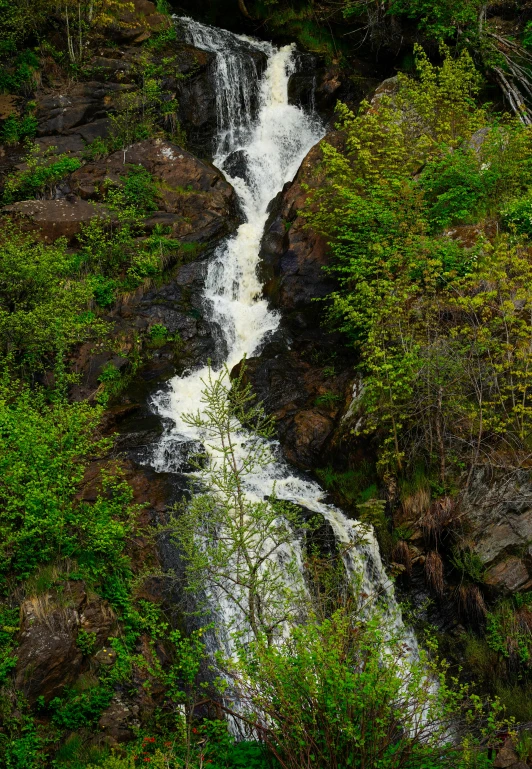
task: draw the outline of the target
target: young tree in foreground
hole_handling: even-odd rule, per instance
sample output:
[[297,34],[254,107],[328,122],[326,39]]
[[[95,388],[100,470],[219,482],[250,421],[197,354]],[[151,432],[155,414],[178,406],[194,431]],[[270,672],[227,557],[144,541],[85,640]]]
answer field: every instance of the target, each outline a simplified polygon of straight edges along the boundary
[[196,595],[204,593],[211,599],[227,602],[233,619],[230,632],[245,641],[250,632],[255,639],[265,638],[269,644],[285,623],[294,618],[303,589],[295,542],[297,533],[308,527],[294,506],[276,498],[274,482],[267,498],[259,498],[250,481],[272,462],[269,440],[273,432],[272,418],[266,416],[261,405],[257,405],[250,387],[243,382],[244,370],[231,384],[228,370],[224,369],[217,377],[210,371],[205,381],[202,400],[205,405],[201,412],[185,415],[185,421],[197,429],[204,442],[205,454],[196,456],[195,465],[202,489],[178,512],[173,529],[185,566],[187,589]]

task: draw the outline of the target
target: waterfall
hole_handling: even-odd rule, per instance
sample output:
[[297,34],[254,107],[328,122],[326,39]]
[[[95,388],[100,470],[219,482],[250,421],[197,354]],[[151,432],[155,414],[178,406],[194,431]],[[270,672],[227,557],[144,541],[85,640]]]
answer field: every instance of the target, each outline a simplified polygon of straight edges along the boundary
[[[275,47],[271,44],[203,25],[190,19],[179,19],[190,43],[215,54],[213,73],[218,111],[218,132],[214,163],[222,169],[239,196],[245,219],[236,234],[220,246],[209,266],[204,291],[205,315],[220,328],[221,361],[230,369],[245,356],[251,357],[279,325],[279,317],[261,296],[262,288],[257,276],[260,245],[268,214],[268,205],[287,182],[292,180],[307,153],[325,135],[320,119],[288,103],[288,81],[294,70],[294,46]],[[246,493],[252,498],[261,500],[270,495],[274,486],[277,498],[291,501],[322,516],[329,524],[342,548],[346,572],[365,598],[380,597],[389,627],[400,628],[402,624],[392,585],[384,570],[375,536],[358,522],[350,520],[337,508],[326,503],[324,490],[315,482],[290,468],[273,445],[277,460],[246,479]],[[169,390],[157,393],[153,400],[154,409],[172,424],[156,447],[151,461],[156,470],[178,472],[186,465],[186,458],[202,440],[196,430],[183,421],[182,414],[202,410],[201,393],[208,369],[200,368],[171,381]],[[231,608],[223,596],[217,596],[213,612],[217,618],[219,642],[230,653],[231,643],[226,630],[234,620]],[[260,80],[250,52],[265,54],[267,66]],[[406,634],[407,642],[414,655],[417,647],[413,634]],[[245,452],[245,436],[241,436],[240,451]],[[301,544],[295,540],[293,547],[297,555]]]

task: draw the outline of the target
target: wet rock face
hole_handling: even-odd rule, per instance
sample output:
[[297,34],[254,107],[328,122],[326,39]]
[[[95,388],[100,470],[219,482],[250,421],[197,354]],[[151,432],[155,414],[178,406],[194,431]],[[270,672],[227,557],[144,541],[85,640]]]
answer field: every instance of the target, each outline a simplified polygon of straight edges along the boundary
[[310,470],[322,463],[324,453],[329,447],[349,393],[349,371],[330,377],[326,367],[316,366],[305,359],[304,350],[273,350],[266,348],[260,357],[250,359],[246,364],[246,375],[259,399],[263,402],[267,411],[275,416],[277,433],[287,459],[302,470]]
[[[216,56],[213,52],[196,48],[184,39],[185,33],[177,24],[177,32],[182,38],[177,55],[180,61],[180,71],[183,77],[174,81],[174,85],[178,104],[178,114],[180,122],[187,132],[187,146],[202,158],[212,160],[216,146],[216,137],[219,125],[219,117],[217,109],[217,87],[213,74]],[[267,58],[265,54],[250,46],[246,53],[251,82],[257,82],[267,65]],[[252,92],[251,113],[256,114],[259,102],[259,88]]]
[[138,396],[144,400],[157,381],[168,379],[183,368],[206,363],[209,358],[216,359],[216,345],[211,326],[202,308],[202,290],[210,252],[206,252],[194,261],[177,267],[164,285],[136,294],[119,303],[106,318],[113,326],[113,337],[121,340],[122,356],[103,347],[98,350],[89,342],[81,346],[71,362],[72,368],[80,377],[79,381],[71,390],[71,397],[76,400],[92,397],[99,387],[99,378],[104,368],[110,363],[118,370],[125,370],[128,365],[127,355],[134,346],[134,337],[140,334],[146,334],[153,325],[163,325],[170,335],[177,336],[180,341],[177,349],[173,341],[151,351],[149,359],[137,374],[135,387],[141,391]]
[[486,583],[495,590],[504,593],[526,590],[532,588],[532,551],[529,546],[532,539],[532,483],[528,471],[518,471],[504,475],[490,473],[490,469],[480,469],[475,473],[470,489],[462,498],[462,508],[466,524],[469,528],[468,540],[487,568]]
[[[274,306],[286,312],[300,311],[315,321],[318,310],[317,305],[312,304],[313,300],[327,296],[335,289],[336,283],[323,269],[328,263],[329,257],[326,239],[309,228],[300,213],[308,196],[302,185],[314,186],[320,183],[316,169],[322,157],[319,143],[307,155],[293,183],[287,185],[274,203],[261,246],[261,276],[265,283],[264,292]],[[326,141],[338,142],[338,134],[327,136]]]
[[93,634],[95,649],[99,650],[113,632],[115,623],[114,614],[106,602],[98,598],[89,598],[82,582],[67,582],[61,594],[51,592],[28,599],[21,605],[21,627],[17,652],[17,665],[15,673],[15,687],[22,690],[31,704],[41,695],[47,702],[60,693],[64,687],[73,683],[81,672],[85,661],[82,650],[77,641],[80,630]]
[[[336,286],[335,282],[324,270],[329,258],[326,239],[311,230],[299,213],[308,198],[303,185],[313,186],[319,182],[317,167],[321,158],[321,150],[318,144],[306,157],[293,183],[287,185],[274,202],[262,242],[260,274],[264,284],[264,293],[274,307],[282,312],[281,330],[271,342],[265,346],[260,355],[247,361],[247,374],[260,400],[264,402],[266,409],[275,416],[278,436],[287,459],[301,469],[308,470],[321,466],[333,450],[337,455],[342,416],[346,413],[352,398],[352,355],[345,349],[339,336],[328,332],[322,325],[322,306],[313,300],[327,296]],[[329,139],[337,141],[336,134]]]

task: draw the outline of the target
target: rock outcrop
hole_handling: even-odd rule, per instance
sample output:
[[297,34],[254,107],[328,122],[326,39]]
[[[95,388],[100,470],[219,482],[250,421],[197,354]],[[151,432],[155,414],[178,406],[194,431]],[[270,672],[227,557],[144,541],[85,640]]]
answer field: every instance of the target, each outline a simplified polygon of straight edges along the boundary
[[49,200],[31,200],[18,202],[3,208],[2,213],[17,221],[22,231],[35,232],[46,242],[52,242],[61,237],[66,238],[70,242],[74,241],[81,231],[94,217],[107,215],[104,205],[92,204],[72,196],[68,198]]
[[466,540],[487,567],[485,583],[493,589],[506,594],[530,589],[532,585],[532,485],[530,472],[525,470],[503,472],[487,468],[476,470],[470,488],[462,497],[461,506],[464,518]]
[[148,227],[160,224],[170,228],[173,236],[187,242],[206,244],[225,236],[235,228],[238,221],[236,197],[233,189],[218,170],[204,163],[172,142],[157,138],[134,144],[103,159],[88,163],[73,173],[69,182],[72,192],[84,200],[97,200],[102,197],[107,183],[118,183],[127,173],[129,166],[142,166],[152,175],[156,184],[160,211],[148,219]]
[[46,703],[77,679],[85,663],[83,648],[78,642],[80,630],[90,635],[97,653],[107,641],[115,628],[115,615],[106,602],[96,597],[90,597],[83,583],[68,581],[62,587],[61,592],[49,591],[26,599],[21,606],[21,623],[15,681],[15,686],[23,692],[31,704],[39,697],[43,697]]

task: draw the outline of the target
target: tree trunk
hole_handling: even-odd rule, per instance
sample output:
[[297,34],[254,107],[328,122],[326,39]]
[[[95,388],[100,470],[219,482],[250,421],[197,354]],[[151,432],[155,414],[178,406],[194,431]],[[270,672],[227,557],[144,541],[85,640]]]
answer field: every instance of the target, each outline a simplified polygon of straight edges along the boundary
[[238,0],[238,4],[240,12],[247,18],[251,20],[253,20],[253,18],[246,7],[245,0]]

